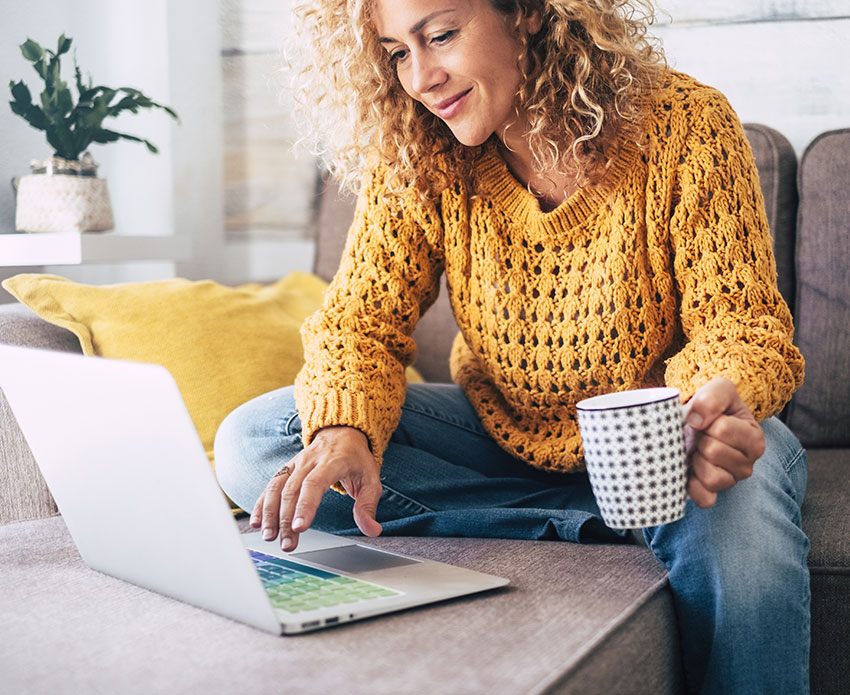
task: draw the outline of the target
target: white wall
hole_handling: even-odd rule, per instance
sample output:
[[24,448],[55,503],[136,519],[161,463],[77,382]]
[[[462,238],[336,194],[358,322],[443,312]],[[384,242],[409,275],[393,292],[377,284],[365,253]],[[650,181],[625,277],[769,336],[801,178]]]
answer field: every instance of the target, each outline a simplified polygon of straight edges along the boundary
[[[150,154],[142,144],[121,141],[89,148],[108,182],[115,220],[115,234],[151,236],[188,235],[195,253],[190,263],[132,263],[115,266],[60,267],[54,270],[72,278],[96,283],[179,274],[204,276],[217,274],[223,240],[221,201],[221,115],[220,40],[217,4],[204,0],[32,0],[25,2],[4,0],[0,25],[0,63],[3,72],[0,88],[6,90],[9,79],[23,79],[37,100],[41,80],[17,48],[28,37],[53,50],[61,32],[72,38],[82,73],[91,75],[95,84],[136,87],[156,101],[173,106],[181,117],[181,126],[158,110],[123,115],[107,124],[112,129],[147,138],[161,149],[158,155]],[[0,99],[0,182],[28,172],[29,160],[52,154],[43,134],[12,113]],[[14,230],[14,200],[10,186],[0,185],[0,233]],[[63,78],[73,83],[71,55],[63,56]]]
[[[24,3],[6,3],[12,7],[11,17],[4,7],[4,21],[0,29],[0,50],[3,56],[4,78],[25,80],[36,101],[44,83],[16,48],[28,37],[55,51],[57,37],[63,32],[74,39],[72,46],[84,75],[91,74],[95,84],[138,87],[158,102],[169,102],[169,76],[165,26],[165,0],[154,0],[141,3],[124,1],[108,3],[103,0],[36,0]],[[142,112],[137,115],[126,114],[105,125],[118,131],[146,137],[159,146],[164,156],[152,156],[143,145],[121,141],[107,146],[94,144],[90,149],[100,166],[100,174],[108,179],[117,231],[123,234],[169,234],[171,230],[172,183],[169,162],[173,127],[168,117],[160,113]],[[0,137],[9,150],[1,162],[3,176],[26,173],[30,159],[52,155],[43,133],[32,128],[8,108],[0,108]],[[13,221],[12,197],[4,194],[1,207],[4,221]],[[73,85],[72,53],[63,57],[63,77]],[[1,88],[8,91],[5,79]]]
[[33,0],[29,3],[7,1],[3,3],[2,12],[3,20],[0,24],[0,92],[3,96],[0,100],[0,232],[14,230],[14,198],[9,182],[15,176],[27,173],[30,159],[51,155],[42,132],[32,129],[24,120],[12,113],[7,103],[11,98],[8,89],[9,81],[23,79],[30,87],[31,92],[35,92],[35,80],[39,78],[22,56],[18,47],[28,37],[40,42],[49,42],[55,49],[55,41],[63,31],[67,31],[70,24],[71,4],[56,0]]
[[775,128],[787,136],[799,155],[814,137],[824,130],[850,126],[850,0],[656,0],[659,8],[669,13],[669,19],[660,14],[661,23],[652,32],[662,40],[671,65],[724,92],[744,122],[759,122]]

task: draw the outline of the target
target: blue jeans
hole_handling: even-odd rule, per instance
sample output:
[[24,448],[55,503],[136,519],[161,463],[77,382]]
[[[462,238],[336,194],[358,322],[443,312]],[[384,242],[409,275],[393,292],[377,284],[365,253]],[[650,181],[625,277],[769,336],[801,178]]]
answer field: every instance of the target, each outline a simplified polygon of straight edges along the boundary
[[[800,508],[806,488],[807,462],[805,452],[791,432],[777,419],[762,422],[768,448],[754,467],[754,476],[721,493],[712,509],[699,509],[689,501],[684,519],[643,531],[644,541],[667,569],[680,629],[686,678],[691,693],[786,694],[808,693],[809,621],[809,577],[806,561],[809,543],[801,528]],[[583,542],[631,542],[631,534],[605,527],[585,473],[560,474],[538,470],[510,456],[488,436],[460,388],[447,384],[411,384],[408,389],[401,420],[385,452],[381,476],[383,491],[376,515],[384,534],[549,539]],[[291,386],[250,401],[233,412],[221,426],[215,442],[216,473],[224,490],[241,508],[250,510],[273,473],[302,449],[301,426]],[[359,534],[353,522],[351,498],[329,490],[319,508],[313,527],[342,534]]]

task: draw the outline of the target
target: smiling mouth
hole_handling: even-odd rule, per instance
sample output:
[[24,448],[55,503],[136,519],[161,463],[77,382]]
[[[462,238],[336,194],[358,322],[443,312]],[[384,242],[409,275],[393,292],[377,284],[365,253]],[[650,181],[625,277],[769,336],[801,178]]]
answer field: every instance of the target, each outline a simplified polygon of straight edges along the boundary
[[445,120],[455,115],[460,108],[462,100],[471,92],[471,88],[470,88],[447,99],[433,106],[438,116]]

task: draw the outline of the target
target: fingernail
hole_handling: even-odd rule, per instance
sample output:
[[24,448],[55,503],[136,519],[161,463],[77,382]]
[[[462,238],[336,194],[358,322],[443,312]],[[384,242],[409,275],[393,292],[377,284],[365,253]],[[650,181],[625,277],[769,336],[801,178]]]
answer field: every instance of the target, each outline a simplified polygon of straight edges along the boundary
[[693,411],[690,412],[687,418],[687,423],[692,427],[698,428],[702,425],[703,421],[703,417],[697,413]]
[[270,528],[265,528],[262,532],[262,538],[267,541],[273,539],[275,535],[274,531]]

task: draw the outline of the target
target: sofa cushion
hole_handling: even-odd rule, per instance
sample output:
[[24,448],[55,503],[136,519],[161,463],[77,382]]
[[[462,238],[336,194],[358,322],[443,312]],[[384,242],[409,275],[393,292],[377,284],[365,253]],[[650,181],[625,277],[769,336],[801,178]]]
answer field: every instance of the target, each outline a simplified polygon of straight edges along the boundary
[[[42,518],[56,513],[56,506],[35,463],[4,396],[0,390],[0,524],[15,520]],[[80,351],[79,342],[71,332],[47,322],[25,306],[16,303],[0,305],[0,343],[76,352]]]
[[809,483],[803,510],[803,526],[812,543],[808,560],[811,573],[812,599],[812,640],[811,661],[812,693],[847,693],[847,677],[850,672],[850,651],[840,645],[850,644],[850,508],[847,501],[850,497],[850,477],[847,473],[850,466],[850,449],[810,449],[808,453],[809,465]]
[[796,341],[806,360],[806,379],[791,401],[786,422],[806,446],[821,447],[850,447],[850,311],[850,276],[846,263],[850,255],[850,197],[847,183],[850,179],[850,128],[822,133],[808,147],[802,157],[798,173],[800,196],[797,231],[796,260],[797,264]]
[[78,340],[74,334],[66,329],[44,320],[33,311],[22,304],[16,303],[0,305],[0,343],[6,344],[75,352],[81,352],[81,348]]
[[513,586],[487,595],[473,596],[296,637],[275,637],[86,569],[77,554],[60,517],[0,527],[0,644],[0,672],[8,692],[44,693],[117,692],[124,694],[162,692],[319,692],[404,694],[428,692],[505,694],[554,692],[591,694],[617,692],[662,694],[680,692],[681,684],[676,631],[664,570],[645,548],[634,546],[582,546],[568,543],[386,537],[368,541],[379,546],[511,577]]

